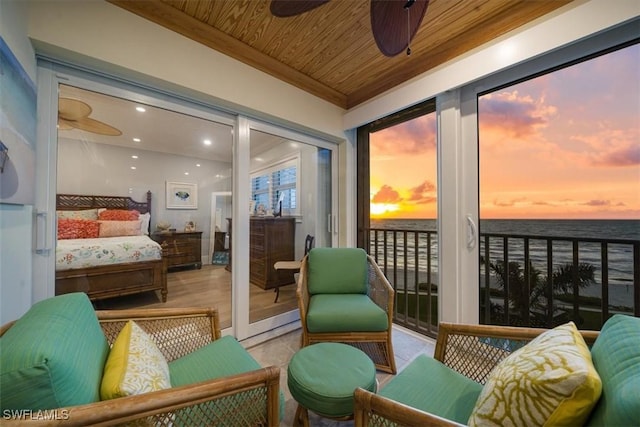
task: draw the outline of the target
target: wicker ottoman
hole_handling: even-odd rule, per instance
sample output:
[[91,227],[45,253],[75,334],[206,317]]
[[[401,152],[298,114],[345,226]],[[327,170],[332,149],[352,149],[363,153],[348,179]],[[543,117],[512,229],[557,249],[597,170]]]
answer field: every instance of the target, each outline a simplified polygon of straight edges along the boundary
[[293,397],[298,403],[295,419],[296,424],[302,421],[304,426],[308,426],[308,409],[323,417],[339,420],[345,420],[353,418],[353,393],[356,388],[360,387],[373,392],[377,390],[376,370],[372,360],[362,351],[349,345],[338,343],[319,343],[302,348],[294,354],[288,366],[288,387]]

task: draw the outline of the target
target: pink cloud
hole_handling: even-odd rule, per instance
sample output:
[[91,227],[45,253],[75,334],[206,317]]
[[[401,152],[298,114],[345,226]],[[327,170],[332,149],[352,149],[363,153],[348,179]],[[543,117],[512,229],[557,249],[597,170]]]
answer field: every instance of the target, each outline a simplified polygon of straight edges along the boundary
[[425,181],[416,187],[410,189],[410,195],[408,200],[415,203],[420,204],[434,203],[437,199],[436,192],[436,187],[431,181]]
[[435,150],[436,146],[436,114],[432,113],[386,129],[371,134],[370,141],[371,150],[376,152],[377,155],[392,155],[396,158],[407,154],[411,155],[420,154]]
[[536,100],[529,96],[521,96],[516,89],[510,92],[501,92],[484,95],[479,100],[480,134],[492,130],[498,131],[505,136],[515,138],[524,138],[536,134],[539,129],[548,125],[550,117],[556,114],[556,108],[545,104],[545,98],[541,97]]

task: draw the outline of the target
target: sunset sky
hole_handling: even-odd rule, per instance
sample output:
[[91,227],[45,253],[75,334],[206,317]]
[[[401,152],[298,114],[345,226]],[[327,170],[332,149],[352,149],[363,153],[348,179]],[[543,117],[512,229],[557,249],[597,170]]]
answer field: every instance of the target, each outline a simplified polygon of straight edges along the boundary
[[[543,219],[640,219],[640,44],[482,96],[479,101],[480,141],[480,217],[486,219],[494,218]],[[371,135],[371,216],[378,218],[435,218],[437,209],[436,166],[436,118],[434,113]]]

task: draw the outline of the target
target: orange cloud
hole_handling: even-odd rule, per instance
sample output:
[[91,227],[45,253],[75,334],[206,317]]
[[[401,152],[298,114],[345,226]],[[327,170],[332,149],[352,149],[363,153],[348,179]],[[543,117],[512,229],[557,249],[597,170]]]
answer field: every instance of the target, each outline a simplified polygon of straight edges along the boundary
[[400,196],[398,192],[391,187],[385,184],[381,188],[376,194],[372,197],[371,202],[375,203],[388,204],[392,204],[401,202],[403,200]]

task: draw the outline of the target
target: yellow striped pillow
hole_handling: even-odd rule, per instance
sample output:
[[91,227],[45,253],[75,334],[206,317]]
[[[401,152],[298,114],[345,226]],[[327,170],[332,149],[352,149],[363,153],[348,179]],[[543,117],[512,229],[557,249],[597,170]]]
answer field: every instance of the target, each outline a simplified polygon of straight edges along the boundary
[[469,426],[558,426],[583,425],[600,396],[602,387],[601,380],[593,365],[589,349],[572,321],[541,334],[525,346],[514,352],[497,365],[489,377],[476,403],[469,420]]

